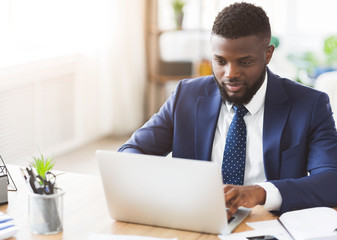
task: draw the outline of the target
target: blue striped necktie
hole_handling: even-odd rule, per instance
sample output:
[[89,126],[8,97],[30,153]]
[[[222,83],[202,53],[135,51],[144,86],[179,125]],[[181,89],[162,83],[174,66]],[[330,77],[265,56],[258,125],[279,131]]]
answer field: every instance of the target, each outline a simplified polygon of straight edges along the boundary
[[248,111],[242,104],[237,106],[233,106],[235,114],[231,123],[227,134],[225,147],[223,159],[222,168],[223,183],[226,184],[243,185],[245,168],[246,146],[246,126],[243,118]]

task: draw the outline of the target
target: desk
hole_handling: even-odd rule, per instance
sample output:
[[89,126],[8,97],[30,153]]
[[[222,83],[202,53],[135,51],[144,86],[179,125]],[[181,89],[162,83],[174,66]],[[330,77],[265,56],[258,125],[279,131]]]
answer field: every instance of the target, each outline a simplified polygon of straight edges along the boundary
[[[5,213],[14,218],[16,225],[20,230],[14,239],[25,240],[33,239],[36,240],[45,239],[52,240],[56,239],[75,240],[79,239],[84,240],[92,233],[120,234],[139,235],[168,238],[173,238],[193,240],[195,239],[206,240],[213,240],[218,239],[216,235],[205,234],[157,227],[119,222],[112,220],[109,216],[102,185],[99,177],[88,175],[72,173],[63,173],[57,177],[57,185],[65,190],[64,201],[64,232],[53,235],[37,235],[30,233],[28,210],[28,190],[25,182],[17,166],[8,166],[11,175],[18,189],[18,192],[8,192],[8,198],[9,204],[0,207],[0,211]],[[274,219],[275,217],[261,207],[255,207],[250,215],[246,220],[249,222],[253,221]],[[238,232],[251,229],[243,222],[234,232]]]

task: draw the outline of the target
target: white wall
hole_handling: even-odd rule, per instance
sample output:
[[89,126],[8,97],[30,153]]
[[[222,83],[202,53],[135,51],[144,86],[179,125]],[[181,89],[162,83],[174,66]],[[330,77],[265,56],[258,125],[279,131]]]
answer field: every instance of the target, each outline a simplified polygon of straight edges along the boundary
[[107,135],[128,134],[143,123],[145,99],[144,92],[146,80],[144,36],[144,0],[111,1],[107,0],[64,0],[54,1],[34,0],[30,1],[20,0],[2,0],[0,5],[0,67],[0,153],[6,162],[22,161],[23,157],[28,159],[39,150],[45,154],[57,155],[94,139]]

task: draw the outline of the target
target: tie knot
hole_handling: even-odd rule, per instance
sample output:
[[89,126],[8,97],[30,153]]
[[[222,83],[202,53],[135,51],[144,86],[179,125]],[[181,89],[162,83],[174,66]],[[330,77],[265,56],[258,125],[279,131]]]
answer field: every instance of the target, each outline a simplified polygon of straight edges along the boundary
[[245,116],[248,112],[248,110],[244,107],[246,106],[240,105],[234,105],[233,107],[236,114],[241,117]]

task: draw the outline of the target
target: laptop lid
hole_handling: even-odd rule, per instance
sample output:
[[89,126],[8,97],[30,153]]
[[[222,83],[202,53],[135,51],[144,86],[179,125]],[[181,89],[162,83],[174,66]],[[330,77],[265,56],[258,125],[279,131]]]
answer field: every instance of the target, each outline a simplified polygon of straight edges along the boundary
[[222,234],[229,233],[248,215],[250,210],[238,211],[239,215],[229,225],[227,219],[222,180],[218,165],[212,162],[147,155],[126,153],[98,150],[96,154],[99,166],[102,182],[110,215],[114,220],[194,231],[217,234]]

